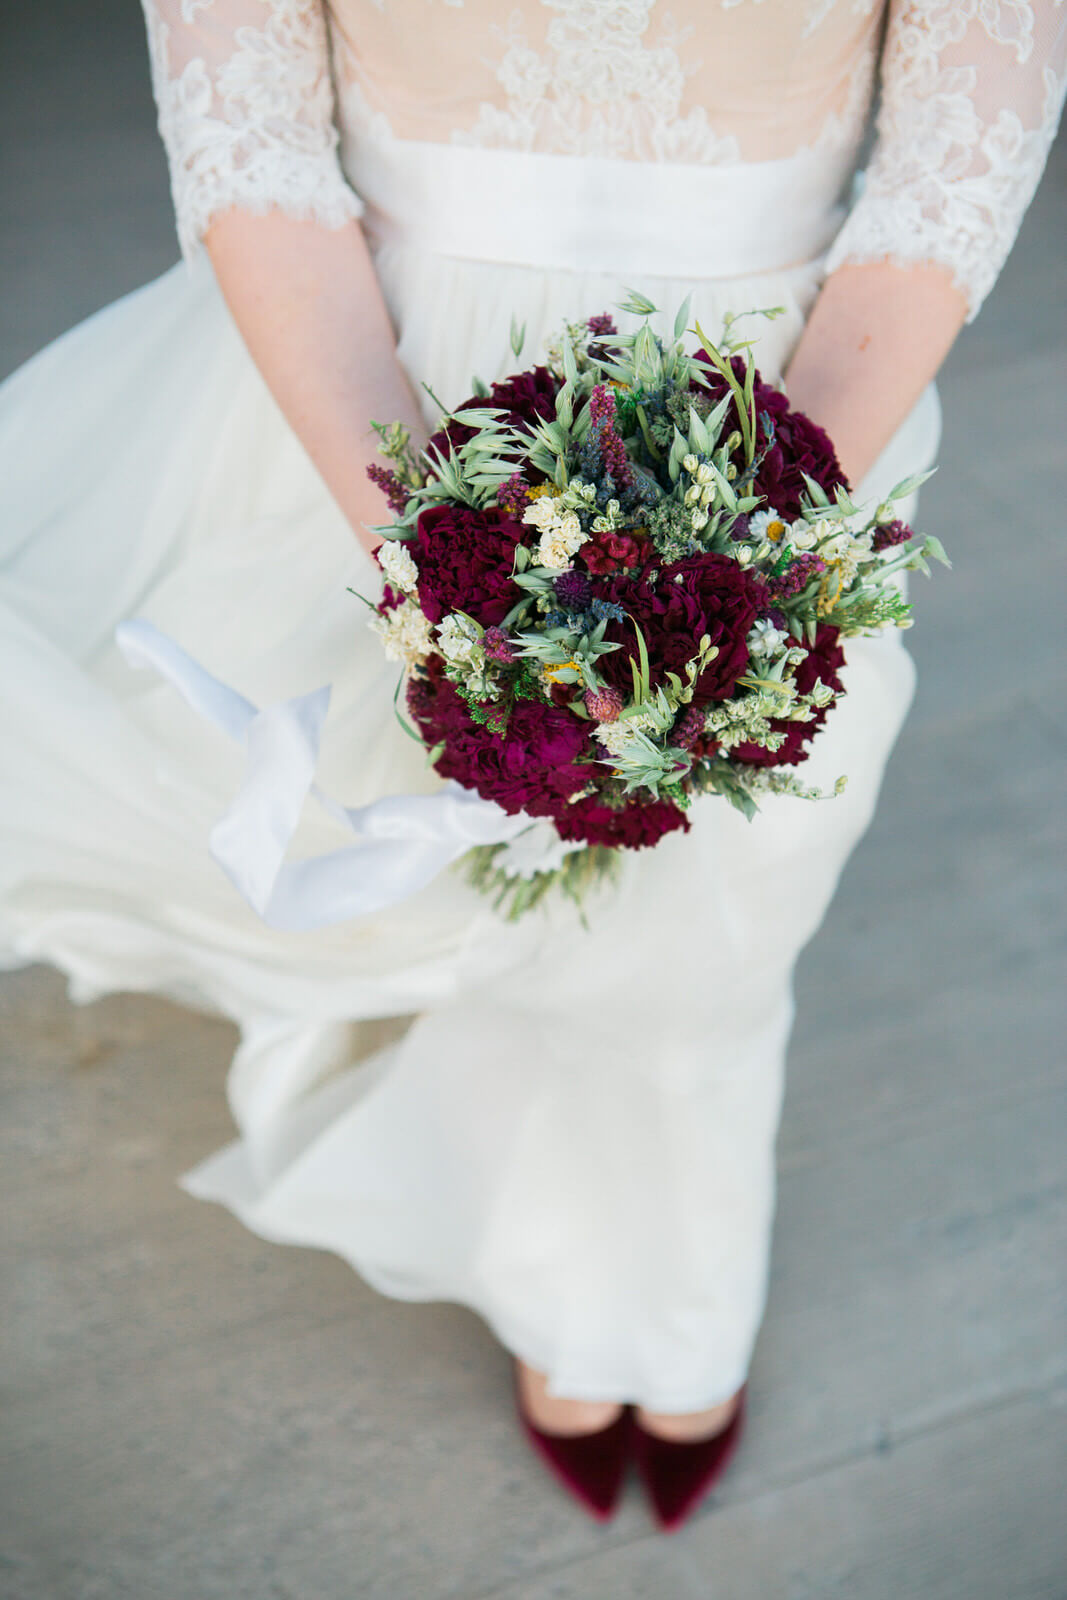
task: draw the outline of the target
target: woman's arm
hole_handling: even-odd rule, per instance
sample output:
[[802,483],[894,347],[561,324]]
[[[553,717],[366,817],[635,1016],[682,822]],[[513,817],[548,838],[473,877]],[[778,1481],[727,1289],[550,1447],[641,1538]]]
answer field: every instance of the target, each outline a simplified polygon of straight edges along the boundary
[[360,540],[371,550],[379,541],[363,525],[388,520],[382,493],[366,478],[366,467],[376,459],[376,439],[370,422],[401,420],[420,443],[425,435],[416,397],[397,359],[393,333],[362,229],[355,220],[336,230],[274,212],[261,216],[233,209],[214,220],[203,237],[221,289],[246,344],[279,405]]
[[380,493],[364,476],[375,452],[370,420],[400,420],[421,429],[416,401],[396,359],[393,334],[358,220],[363,208],[340,168],[325,5],[303,0],[144,0],[153,77],[183,253],[192,258],[205,245],[235,321],[277,401],[356,532],[370,546],[363,524],[385,520],[386,508]]
[[945,269],[931,264],[900,267],[885,262],[844,265],[828,277],[785,376],[790,401],[828,431],[850,483],[858,485],[939,368],[967,316],[968,304]]
[[790,398],[829,430],[852,482],[862,478],[934,375],[964,320],[973,319],[1005,260],[1042,172],[1067,87],[1067,12],[1057,0],[1031,0],[1027,5],[960,6],[956,0],[889,0],[880,75],[880,108],[876,139],[862,194],[828,255],[826,283],[788,372]]

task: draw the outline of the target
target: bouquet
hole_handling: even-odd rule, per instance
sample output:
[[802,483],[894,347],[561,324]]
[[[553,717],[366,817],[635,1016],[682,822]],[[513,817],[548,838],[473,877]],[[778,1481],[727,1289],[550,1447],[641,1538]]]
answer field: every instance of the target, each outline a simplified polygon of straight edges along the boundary
[[[420,454],[400,425],[376,425],[387,465],[370,468],[395,513],[376,555],[385,583],[371,620],[389,656],[405,666],[407,711],[436,771],[511,813],[542,820],[526,850],[521,841],[478,847],[466,857],[471,880],[516,917],[556,885],[575,899],[617,865],[621,851],[648,847],[689,825],[688,812],[698,794],[717,795],[752,818],[763,794],[823,798],[797,774],[840,694],[846,639],[912,620],[896,575],[947,559],[937,539],[916,537],[893,510],[929,473],[904,480],[873,510],[855,505],[828,436],[761,377],[730,316],[717,346],[681,306],[670,342],[657,337],[649,323],[657,308],[635,293],[619,308],[641,319],[635,332],[621,333],[607,314],[567,326],[541,363],[478,391],[451,412]],[[523,331],[512,327],[512,351],[521,358]]]

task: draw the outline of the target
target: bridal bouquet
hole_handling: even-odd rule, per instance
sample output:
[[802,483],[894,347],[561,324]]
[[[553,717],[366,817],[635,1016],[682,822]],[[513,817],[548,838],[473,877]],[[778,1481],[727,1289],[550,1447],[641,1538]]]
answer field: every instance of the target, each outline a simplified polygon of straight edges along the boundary
[[[827,435],[761,378],[730,318],[718,347],[695,325],[696,350],[685,352],[689,302],[680,309],[669,343],[654,335],[651,303],[634,294],[620,309],[642,318],[636,332],[621,334],[606,314],[568,326],[543,363],[479,391],[451,413],[420,455],[400,425],[378,427],[387,466],[370,468],[396,514],[377,553],[385,587],[371,619],[388,654],[407,668],[406,707],[438,773],[514,814],[542,820],[533,850],[517,842],[478,847],[466,857],[472,880],[517,916],[555,884],[576,898],[617,862],[619,850],[650,846],[687,824],[695,795],[715,793],[751,817],[764,793],[820,798],[796,773],[841,692],[847,638],[910,622],[910,609],[894,579],[904,568],[929,572],[927,557],[948,563],[937,539],[916,537],[893,511],[924,479],[908,478],[872,511],[855,506]],[[512,347],[520,358],[523,333],[512,329]]]

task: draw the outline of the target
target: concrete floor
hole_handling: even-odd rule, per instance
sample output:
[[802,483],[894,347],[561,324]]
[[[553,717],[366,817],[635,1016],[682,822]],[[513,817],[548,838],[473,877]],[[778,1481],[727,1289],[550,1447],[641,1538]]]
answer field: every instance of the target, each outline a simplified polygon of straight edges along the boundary
[[[957,569],[918,591],[920,698],[891,768],[881,811],[799,976],[800,1009],[781,1146],[781,1199],[769,1312],[753,1371],[751,1429],[721,1494],[675,1539],[656,1536],[635,1488],[608,1531],[587,1523],[541,1474],[511,1423],[507,1361],[479,1323],[460,1308],[399,1305],[376,1296],[333,1257],[267,1245],[175,1188],[175,1176],[230,1136],[221,1084],[235,1037],[230,1027],[139,996],[72,1008],[56,973],[33,968],[0,981],[5,1301],[1,1591],[6,1600],[732,1600],[1062,1600],[1067,1594],[1064,1102],[1062,817],[1065,665],[1062,650],[1065,334],[1062,310],[1067,154],[1061,143],[1017,249],[981,321],[963,337],[943,376],[946,427],[940,474],[925,492],[924,524],[950,544]],[[171,263],[175,249],[134,1],[41,0],[7,15],[0,117],[5,294],[0,300],[0,371],[78,318]]]

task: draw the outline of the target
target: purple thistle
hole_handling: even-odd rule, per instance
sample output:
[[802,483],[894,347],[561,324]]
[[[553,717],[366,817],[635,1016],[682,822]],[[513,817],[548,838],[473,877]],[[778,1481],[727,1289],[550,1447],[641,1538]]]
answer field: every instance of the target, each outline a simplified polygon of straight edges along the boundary
[[601,336],[615,334],[618,330],[611,315],[607,312],[590,317],[587,322],[588,331],[594,335]]
[[872,551],[879,552],[904,543],[913,537],[913,529],[897,519],[887,524],[879,526],[875,532],[872,541]]
[[812,578],[826,570],[826,564],[824,560],[813,553],[805,552],[797,555],[786,572],[779,577],[771,579],[768,586],[769,597],[773,601],[782,601],[797,595],[805,588]]
[[528,497],[529,486],[520,473],[516,472],[513,476],[506,480],[499,490],[497,496],[497,504],[512,517],[520,518],[529,502]]
[[366,469],[368,478],[380,488],[386,496],[390,508],[397,512],[404,512],[409,496],[409,492],[402,483],[395,471],[383,467],[377,463],[370,463]]
[[486,657],[500,663],[509,664],[515,661],[515,654],[508,636],[500,626],[491,626],[485,632],[483,642]]
[[590,603],[592,592],[590,581],[584,573],[575,568],[561,573],[554,581],[554,592],[561,605],[568,611],[584,611]]
[[632,484],[632,475],[624,444],[616,429],[616,407],[614,394],[607,386],[601,384],[593,388],[588,404],[591,425],[598,437],[604,471],[611,476],[616,487],[623,490]]

